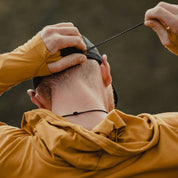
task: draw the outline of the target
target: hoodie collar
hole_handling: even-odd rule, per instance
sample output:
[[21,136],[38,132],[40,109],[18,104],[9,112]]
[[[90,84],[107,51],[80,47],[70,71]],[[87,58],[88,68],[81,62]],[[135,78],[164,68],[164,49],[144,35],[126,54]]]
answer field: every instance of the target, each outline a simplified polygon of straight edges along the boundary
[[130,157],[132,157],[153,147],[158,141],[158,137],[159,133],[157,124],[151,115],[144,115],[143,118],[125,114],[117,110],[111,111],[104,120],[91,131],[86,130],[82,126],[71,123],[62,117],[58,116],[47,110],[43,109],[36,109],[38,110],[33,110],[24,114],[22,122],[22,129],[26,130],[29,134],[37,137],[42,140],[42,142],[48,150],[52,159],[56,159],[59,157],[75,167],[82,169],[99,170],[109,168],[114,166],[126,160]]

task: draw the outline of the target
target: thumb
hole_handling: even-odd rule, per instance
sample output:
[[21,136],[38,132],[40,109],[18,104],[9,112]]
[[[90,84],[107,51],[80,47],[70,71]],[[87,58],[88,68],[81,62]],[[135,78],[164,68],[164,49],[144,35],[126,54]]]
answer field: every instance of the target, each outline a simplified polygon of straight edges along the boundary
[[157,34],[160,40],[163,45],[169,45],[171,43],[168,37],[168,35],[167,31],[163,25],[158,21],[154,20],[149,20],[145,21],[145,26],[147,26],[153,29]]
[[85,55],[77,53],[73,54],[72,54],[64,57],[59,60],[48,64],[48,68],[51,73],[56,73],[64,70],[71,67],[82,63],[86,61],[87,59]]

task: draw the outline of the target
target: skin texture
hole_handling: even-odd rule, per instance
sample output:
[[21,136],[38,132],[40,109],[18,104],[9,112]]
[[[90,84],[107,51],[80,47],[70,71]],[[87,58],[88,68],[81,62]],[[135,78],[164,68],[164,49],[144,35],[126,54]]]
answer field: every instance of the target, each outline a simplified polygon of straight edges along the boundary
[[178,55],[178,12],[178,5],[169,4],[164,2],[160,2],[158,5],[153,8],[148,10],[145,14],[145,25],[152,28],[157,34],[159,37],[162,44],[169,49],[173,53]]
[[[41,96],[39,90],[28,90],[28,93],[33,103],[37,105],[40,108],[44,108],[49,110],[58,115],[72,114],[75,111],[84,111],[94,109],[102,109],[107,111],[111,111],[114,107],[113,97],[111,83],[110,67],[107,61],[107,56],[103,54],[102,58],[103,62],[96,70],[97,73],[95,78],[97,86],[94,90],[90,87],[88,87],[87,83],[75,77],[75,82],[71,82],[69,87],[64,87],[62,91],[58,88],[58,85],[53,86],[52,91],[51,97],[52,99],[50,104],[45,98]],[[145,25],[151,28],[156,32],[160,39],[162,44],[169,49],[172,53],[178,54],[178,40],[177,36],[178,32],[178,5],[173,5],[166,3],[162,2],[153,8],[148,10],[145,14]],[[41,32],[41,37],[45,44],[47,49],[53,54],[59,50],[68,47],[74,46],[82,50],[86,50],[86,47],[82,40],[81,36],[77,28],[71,23],[63,23],[45,27]],[[87,113],[80,115],[75,116],[71,116],[67,118],[72,123],[81,125],[86,129],[90,130],[105,118],[106,114],[101,112],[95,112],[93,113]],[[86,57],[81,54],[74,54],[67,56],[58,61],[48,64],[49,72],[55,73],[63,70],[70,67],[81,63],[86,61]]]
[[[52,85],[51,100],[50,104],[41,94],[38,89],[38,87],[36,91],[31,90],[27,91],[31,98],[32,102],[40,108],[44,108],[50,110],[55,114],[60,115],[64,115],[73,113],[75,111],[79,111],[77,112],[84,111],[94,109],[102,109],[109,112],[114,109],[114,105],[113,94],[111,84],[112,79],[111,79],[109,62],[108,64],[107,60],[107,56],[103,54],[102,59],[103,63],[100,65],[95,61],[87,61],[95,63],[95,73],[90,75],[95,75],[92,82],[95,83],[92,88],[88,83],[88,81],[79,76],[74,76],[74,80],[70,80],[70,88],[68,84],[63,84],[61,88],[61,82]],[[99,123],[106,117],[106,113],[100,112],[94,112],[92,113],[86,113],[81,115],[66,117],[66,119],[75,124],[78,124],[89,130],[90,130]]]
[[[46,47],[51,54],[53,54],[57,52],[61,49],[68,47],[74,47],[78,48],[82,50],[86,50],[86,46],[82,39],[81,35],[76,27],[71,23],[59,23],[59,24],[47,26],[41,31],[41,37]],[[58,61],[48,64],[48,68],[51,73],[54,73],[59,72],[68,68],[72,66],[74,66],[83,62],[86,61],[86,56],[81,54],[74,54],[65,57]]]

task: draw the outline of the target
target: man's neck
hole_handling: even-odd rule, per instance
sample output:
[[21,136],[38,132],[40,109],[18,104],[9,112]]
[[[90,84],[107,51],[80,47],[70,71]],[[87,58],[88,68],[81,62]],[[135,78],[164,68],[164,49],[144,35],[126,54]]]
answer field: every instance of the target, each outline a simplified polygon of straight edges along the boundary
[[91,130],[97,125],[101,122],[103,121],[107,114],[103,112],[97,111],[98,112],[93,112],[80,114],[78,115],[65,117],[65,119],[66,119],[70,122],[74,124],[80,125],[84,128],[88,130]]
[[[53,94],[52,101],[52,112],[57,115],[63,116],[64,115],[72,114],[74,112],[81,112],[89,110],[101,109],[106,111],[106,109],[103,103],[102,96],[102,92],[99,94],[88,87],[82,83],[78,83],[74,84],[74,86],[66,88],[62,90],[62,93],[57,91],[58,89],[56,88]],[[75,124],[81,125],[82,126],[86,129],[90,130],[98,124],[105,118],[107,114],[103,112],[99,111],[95,111],[93,112],[89,112],[77,115],[65,117],[67,120]]]

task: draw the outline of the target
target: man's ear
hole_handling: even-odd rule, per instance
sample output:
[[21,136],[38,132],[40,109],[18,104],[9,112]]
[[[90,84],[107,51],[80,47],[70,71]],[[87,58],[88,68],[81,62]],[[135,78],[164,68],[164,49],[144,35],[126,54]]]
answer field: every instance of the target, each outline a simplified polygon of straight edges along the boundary
[[27,91],[27,92],[30,97],[32,102],[40,108],[49,109],[49,107],[43,98],[35,91],[31,89],[30,89],[28,90]]
[[102,64],[100,66],[102,75],[103,81],[106,87],[110,85],[112,81],[112,78],[110,72],[110,66],[108,62],[107,61],[107,57],[108,56],[104,55],[102,57]]

